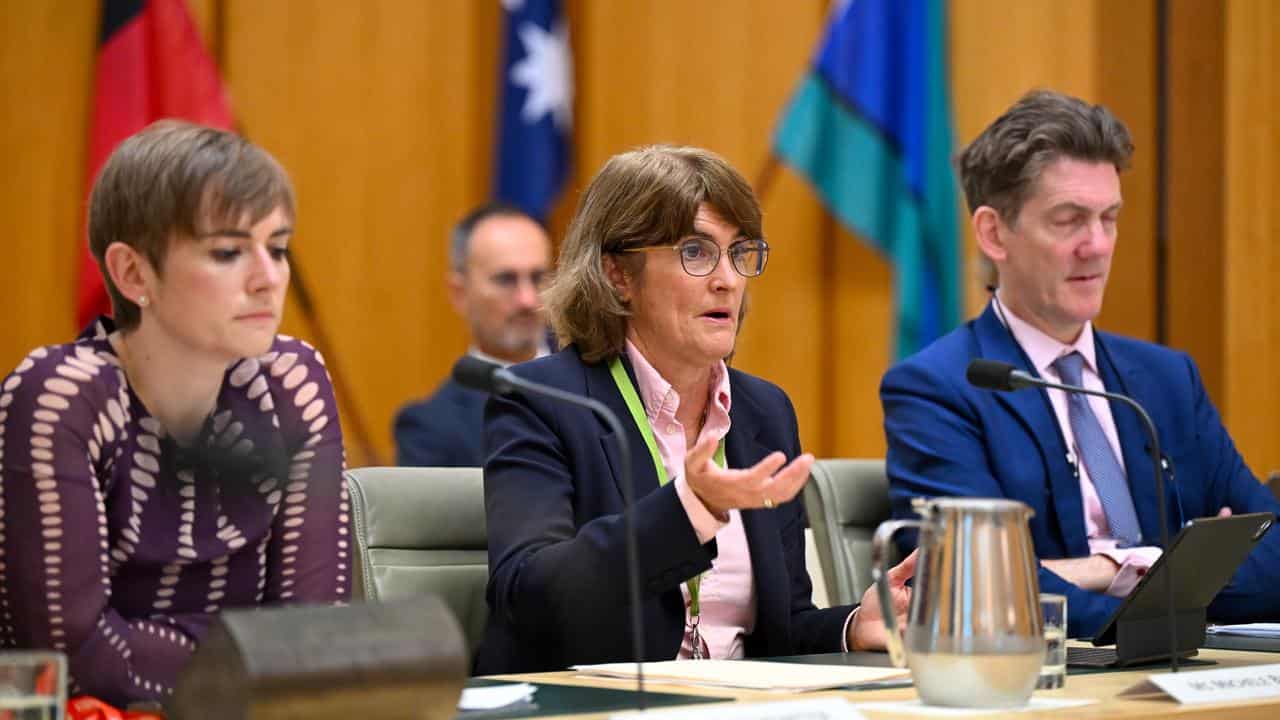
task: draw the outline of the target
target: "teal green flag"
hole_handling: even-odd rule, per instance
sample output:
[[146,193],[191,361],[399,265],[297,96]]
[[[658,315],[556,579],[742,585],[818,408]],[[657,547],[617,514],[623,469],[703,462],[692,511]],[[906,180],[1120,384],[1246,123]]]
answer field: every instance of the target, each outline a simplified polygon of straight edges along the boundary
[[833,216],[884,253],[895,270],[896,356],[907,357],[957,325],[960,319],[959,238],[956,185],[950,162],[953,140],[946,60],[946,22],[944,0],[854,0],[832,18],[821,47],[780,122],[774,138],[774,153],[813,184]]

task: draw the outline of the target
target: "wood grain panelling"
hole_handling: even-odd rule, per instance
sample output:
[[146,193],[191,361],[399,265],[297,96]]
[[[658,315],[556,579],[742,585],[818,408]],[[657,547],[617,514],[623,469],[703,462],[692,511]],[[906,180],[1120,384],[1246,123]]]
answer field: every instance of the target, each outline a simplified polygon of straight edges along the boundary
[[[1034,88],[1049,88],[1109,106],[1128,125],[1137,146],[1133,168],[1122,177],[1125,207],[1121,224],[1121,241],[1115,258],[1104,311],[1098,321],[1101,328],[1150,339],[1154,333],[1154,180],[1155,158],[1154,123],[1154,0],[1069,0],[1025,0],[1015,3],[990,0],[954,0],[952,7],[952,50],[954,98],[958,144],[962,148],[1024,93]],[[976,275],[976,252],[971,230],[966,223],[965,247],[970,269],[966,297],[970,315],[979,312],[989,298]]]
[[1225,274],[1225,417],[1235,441],[1255,471],[1261,474],[1280,468],[1280,375],[1275,369],[1280,353],[1280,292],[1276,291],[1280,272],[1280,248],[1276,247],[1280,224],[1280,5],[1268,0],[1229,0],[1226,7],[1226,47]]
[[[1095,69],[1097,65],[1096,1],[1078,0],[1063,3],[1058,0],[1026,0],[1015,3],[992,0],[952,0],[950,15],[953,96],[957,149],[965,146],[1024,93],[1034,88],[1048,88],[1090,99],[1095,91]],[[979,313],[989,298],[978,276],[976,247],[970,226],[965,221],[965,254],[967,261],[966,303],[970,316]]]
[[893,360],[894,316],[892,272],[885,258],[831,222],[826,222],[833,231],[828,237],[823,262],[828,273],[831,298],[827,321],[833,351],[822,369],[824,396],[827,403],[825,418],[831,429],[825,438],[828,455],[840,457],[883,457],[885,450],[882,413],[878,394],[880,378]]
[[1094,15],[1095,61],[1092,92],[1085,96],[1088,100],[1106,105],[1128,126],[1135,148],[1131,167],[1122,177],[1124,205],[1119,226],[1119,238],[1109,280],[1104,309],[1097,321],[1101,329],[1149,340],[1156,340],[1155,295],[1155,259],[1157,150],[1156,137],[1156,10],[1154,0],[1100,0]]
[[50,0],[46,2],[5,2],[0,9],[0,155],[6,164],[0,175],[0,215],[5,225],[0,246],[0,310],[5,328],[0,344],[0,373],[6,374],[34,346],[69,340],[78,329],[74,327],[75,272],[70,270],[78,267],[82,235],[86,131],[97,21],[96,5],[78,0]]
[[[822,2],[782,3],[725,1],[692,3],[664,0],[644,3],[582,3],[579,18],[579,63],[578,148],[584,182],[611,154],[640,145],[663,142],[699,145],[721,153],[752,182],[766,161],[772,128],[812,53],[823,26],[824,11]],[[833,309],[824,282],[827,241],[819,231],[822,216],[812,191],[793,174],[783,171],[764,200],[765,230],[773,248],[767,273],[751,285],[751,309],[739,342],[735,365],[781,384],[796,406],[804,445],[820,453],[828,450],[827,437],[867,435],[874,450],[880,433],[877,420],[862,429],[834,430],[827,422],[827,402],[835,402],[819,367],[832,348],[825,335],[825,316]],[[847,357],[850,364],[865,363],[861,372],[845,368],[872,383],[884,369],[885,355],[866,345]],[[878,403],[865,409],[878,418]]]
[[[295,270],[314,293],[318,320],[332,343],[330,360],[342,371],[345,426],[362,417],[384,462],[391,459],[390,419],[399,404],[432,391],[467,344],[465,329],[445,303],[444,281],[447,229],[465,210],[487,197],[491,174],[500,8],[489,0],[366,0],[354,3],[317,0],[190,0],[206,39],[217,51],[242,129],[288,167],[300,196]],[[609,156],[638,145],[664,141],[702,145],[721,153],[754,182],[766,164],[773,127],[814,51],[824,25],[827,0],[612,0],[567,0],[576,72],[574,179],[551,222],[561,232],[579,190]],[[1130,124],[1138,149],[1135,168],[1123,178],[1127,203],[1103,327],[1148,338],[1153,330],[1152,231],[1154,224],[1154,0],[952,0],[950,30],[957,141],[965,143],[1030,87],[1050,87],[1108,104]],[[0,209],[10,235],[0,246],[0,304],[8,331],[0,341],[0,365],[11,367],[31,346],[70,338],[97,6],[80,0],[9,1],[0,15],[0,138],[8,166],[0,183]],[[795,402],[805,447],[820,455],[881,455],[884,448],[876,386],[891,357],[891,275],[885,261],[828,220],[809,185],[783,167],[764,198],[767,234],[775,249],[768,272],[752,287],[752,307],[735,363],[782,385]],[[1280,465],[1273,451],[1278,388],[1258,392],[1250,385],[1279,347],[1280,310],[1271,306],[1278,262],[1268,246],[1277,228],[1275,27],[1277,6],[1259,0],[1231,4],[1226,16],[1229,114],[1224,125],[1196,135],[1212,108],[1184,103],[1183,142],[1226,145],[1228,242],[1220,251],[1222,288],[1205,282],[1203,293],[1225,292],[1224,306],[1173,304],[1175,334],[1202,324],[1200,311],[1222,319],[1221,380],[1215,380],[1212,331],[1184,342],[1201,356],[1208,381],[1225,387],[1227,418],[1256,462]],[[1218,239],[1195,246],[1197,220],[1180,229],[1173,265],[1193,268]],[[292,299],[284,330],[308,339],[317,336]],[[1213,161],[1186,154],[1178,172],[1214,175]],[[969,311],[980,309],[986,293],[966,281]],[[352,465],[370,461],[349,444]],[[1213,12],[1188,0],[1187,12]]]
[[[496,25],[496,12],[480,12],[471,0],[424,3],[408,0],[349,3],[228,1],[224,17],[225,75],[246,133],[275,154],[293,175],[299,199],[296,269],[313,289],[317,319],[329,333],[345,386],[344,424],[351,430],[351,413],[358,412],[373,432],[383,462],[391,460],[390,420],[399,404],[432,390],[466,346],[466,331],[445,302],[446,237],[451,223],[488,194],[494,61],[479,62],[496,51],[482,34]],[[291,302],[284,330],[307,338],[316,334]],[[370,461],[353,455],[353,465]]]
[[1225,144],[1224,71],[1225,7],[1222,2],[1198,0],[1173,0],[1170,5],[1169,123],[1168,274],[1168,343],[1191,354],[1198,364],[1209,395],[1217,404],[1223,402],[1224,198],[1223,176]]

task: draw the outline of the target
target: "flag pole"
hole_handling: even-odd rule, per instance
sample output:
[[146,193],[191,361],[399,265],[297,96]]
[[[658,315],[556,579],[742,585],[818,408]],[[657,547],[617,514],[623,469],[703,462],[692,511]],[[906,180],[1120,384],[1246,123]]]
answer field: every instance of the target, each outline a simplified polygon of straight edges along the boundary
[[[318,316],[308,280],[296,252],[290,254],[291,278],[288,291],[293,295],[311,333],[310,342],[325,360],[325,365],[330,377],[338,407],[347,409],[345,413],[350,425],[350,435],[364,457],[361,464],[379,466],[383,464],[359,409],[346,390],[348,386],[338,357]],[[215,7],[215,26],[211,35],[214,57],[220,73],[225,61],[224,29],[226,25],[226,3],[220,0]],[[235,118],[235,131],[242,137],[249,138],[241,118]]]
[[758,204],[763,206],[776,178],[780,163],[777,156],[774,152],[770,151],[767,156],[765,164],[757,175],[754,188]]
[[296,254],[290,256],[291,279],[289,287],[312,333],[311,341],[325,360],[326,367],[331,377],[336,399],[341,407],[345,407],[354,439],[364,456],[364,464],[378,466],[383,464],[380,455],[372,442],[368,429],[358,408],[346,392],[347,384],[336,354],[331,351],[332,345],[315,309],[306,275]]

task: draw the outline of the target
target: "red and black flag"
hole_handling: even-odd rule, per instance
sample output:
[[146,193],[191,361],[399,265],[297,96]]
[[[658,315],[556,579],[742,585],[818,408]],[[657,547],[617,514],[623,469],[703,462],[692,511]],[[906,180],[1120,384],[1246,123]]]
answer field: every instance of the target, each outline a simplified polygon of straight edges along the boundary
[[[86,179],[89,189],[110,152],[127,137],[161,118],[179,118],[209,126],[233,129],[231,107],[215,61],[205,47],[185,0],[103,0]],[[111,310],[97,265],[86,244],[82,243],[77,309],[78,327],[84,327],[100,314],[108,314]]]

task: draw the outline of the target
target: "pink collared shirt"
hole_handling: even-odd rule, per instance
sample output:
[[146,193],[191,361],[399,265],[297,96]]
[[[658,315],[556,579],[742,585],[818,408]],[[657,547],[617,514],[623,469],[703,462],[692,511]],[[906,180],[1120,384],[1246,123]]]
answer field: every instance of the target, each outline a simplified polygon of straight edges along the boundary
[[[726,521],[720,520],[709,511],[688,485],[684,471],[687,448],[683,425],[675,418],[680,401],[678,394],[631,342],[627,340],[626,351],[636,376],[638,388],[667,475],[673,484],[701,544],[716,538],[718,551],[710,570],[704,573],[700,582],[700,612],[699,631],[712,658],[744,658],[744,638],[753,632],[756,620],[756,598],[751,560],[740,511],[730,510]],[[711,394],[699,440],[709,435],[720,442],[730,430],[730,386],[726,365],[721,361],[713,370]],[[693,652],[686,632],[677,658],[690,658]],[[687,584],[681,584],[686,610],[690,604]]]
[[[1110,528],[1099,497],[1085,465],[1078,461],[1074,436],[1069,420],[1068,397],[1064,391],[1049,389],[1048,394],[1059,426],[1070,453],[1069,459],[1078,468],[1084,511],[1085,527],[1091,553],[1106,555],[1120,566],[1106,593],[1116,597],[1126,597],[1162,552],[1158,547],[1117,548],[1117,539],[1110,536]],[[1041,331],[1017,315],[1006,304],[1000,303],[1010,330],[1040,376],[1059,382],[1063,381],[1053,364],[1057,359],[1072,352],[1079,352],[1084,359],[1081,384],[1086,388],[1101,391],[1106,389],[1098,372],[1095,345],[1091,322],[1087,323],[1074,343],[1065,344]],[[1116,427],[1109,403],[1104,397],[1087,396],[1088,401],[1120,465],[1124,470],[1124,459]]]

